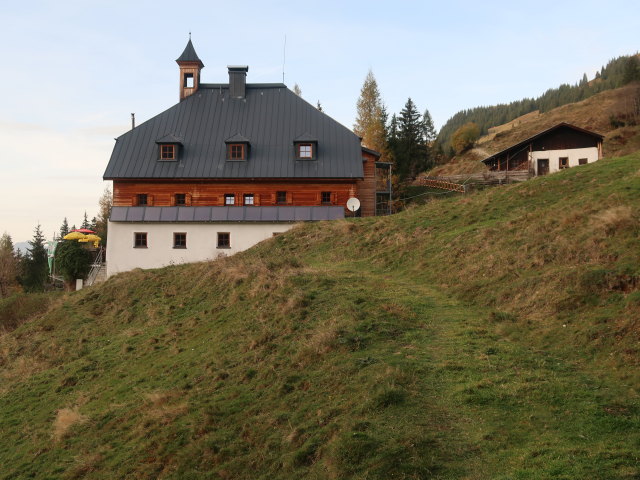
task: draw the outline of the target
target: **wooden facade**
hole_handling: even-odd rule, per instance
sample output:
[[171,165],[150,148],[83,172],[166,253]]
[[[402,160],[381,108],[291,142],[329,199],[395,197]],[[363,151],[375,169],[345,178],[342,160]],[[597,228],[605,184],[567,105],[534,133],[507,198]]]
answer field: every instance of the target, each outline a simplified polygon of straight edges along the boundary
[[[199,181],[178,179],[170,180],[113,180],[113,206],[137,206],[139,195],[146,194],[147,206],[176,206],[176,194],[185,194],[185,206],[225,206],[225,195],[234,194],[234,206],[243,206],[245,195],[253,195],[253,206],[274,206],[278,205],[301,206],[317,206],[324,205],[345,206],[348,199],[354,196],[360,198],[363,217],[375,214],[375,164],[372,158],[364,162],[366,178],[361,180],[333,179],[322,180],[318,179],[285,179],[248,181],[244,180],[203,180]],[[286,192],[286,203],[278,203],[277,192]],[[330,194],[331,203],[322,202],[323,191]]]

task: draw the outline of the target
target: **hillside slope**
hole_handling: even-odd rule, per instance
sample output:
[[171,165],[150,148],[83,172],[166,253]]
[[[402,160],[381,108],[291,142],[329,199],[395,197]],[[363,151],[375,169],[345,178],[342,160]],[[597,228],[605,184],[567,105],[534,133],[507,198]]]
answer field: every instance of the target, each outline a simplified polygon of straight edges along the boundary
[[236,256],[216,261],[119,275],[100,286],[68,295],[45,313],[0,336],[0,478],[345,479],[499,478],[630,479],[640,476],[637,454],[640,448],[640,352],[640,154],[567,170],[522,184],[435,202],[394,216],[304,225]]
[[618,126],[611,123],[611,118],[625,120],[632,112],[637,98],[640,99],[640,86],[636,83],[618,89],[605,91],[580,102],[564,105],[544,113],[528,114],[504,125],[489,129],[497,131],[479,139],[475,148],[455,157],[448,163],[431,170],[430,175],[441,175],[480,172],[487,169],[480,161],[489,156],[562,122],[566,122],[605,135],[603,147],[604,155],[609,158],[629,154],[640,149],[640,125],[626,126]]

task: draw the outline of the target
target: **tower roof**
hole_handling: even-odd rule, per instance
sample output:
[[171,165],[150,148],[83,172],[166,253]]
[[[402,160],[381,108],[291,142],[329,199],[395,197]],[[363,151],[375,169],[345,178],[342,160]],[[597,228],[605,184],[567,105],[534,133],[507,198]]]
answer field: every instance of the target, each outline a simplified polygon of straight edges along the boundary
[[184,50],[180,56],[176,61],[177,63],[186,62],[198,62],[203,68],[204,65],[198,56],[194,48],[190,37],[189,40]]

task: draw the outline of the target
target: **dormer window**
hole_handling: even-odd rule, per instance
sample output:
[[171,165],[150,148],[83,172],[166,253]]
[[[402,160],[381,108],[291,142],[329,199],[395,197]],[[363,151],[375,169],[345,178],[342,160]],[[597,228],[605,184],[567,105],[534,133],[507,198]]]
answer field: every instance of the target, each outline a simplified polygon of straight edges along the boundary
[[173,144],[161,144],[160,147],[160,159],[163,160],[175,160],[176,158],[176,146]]
[[228,160],[246,160],[245,153],[245,144],[228,144]]
[[156,144],[158,145],[158,159],[162,161],[176,161],[180,153],[180,148],[183,144],[182,139],[172,134],[168,134],[156,140]]
[[243,136],[239,133],[238,133],[225,140],[226,148],[226,156],[227,160],[232,161],[244,161],[248,159],[250,148],[250,144],[249,139]]
[[295,160],[313,160],[317,159],[317,153],[318,141],[316,137],[308,133],[299,136],[293,141],[294,145]]
[[297,144],[297,158],[302,159],[311,159],[314,157],[313,153],[313,144],[309,143],[299,143],[301,144]]

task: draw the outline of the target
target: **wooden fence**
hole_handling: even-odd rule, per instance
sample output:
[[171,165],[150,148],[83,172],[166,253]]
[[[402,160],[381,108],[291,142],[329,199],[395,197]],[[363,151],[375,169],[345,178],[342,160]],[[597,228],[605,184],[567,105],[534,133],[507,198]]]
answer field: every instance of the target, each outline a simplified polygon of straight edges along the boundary
[[[461,187],[468,184],[493,185],[526,181],[532,177],[528,170],[514,170],[512,171],[493,171],[477,173],[452,175],[433,177],[418,177],[418,184],[425,186],[434,186],[430,182],[443,182],[457,185]],[[429,184],[425,183],[428,179]],[[444,188],[435,186],[435,188]],[[461,190],[453,190],[456,191],[463,191]]]

